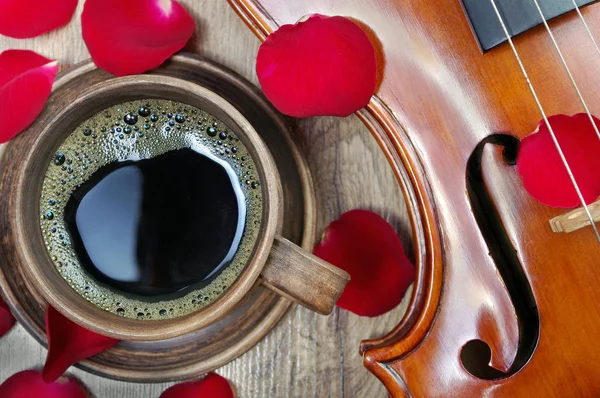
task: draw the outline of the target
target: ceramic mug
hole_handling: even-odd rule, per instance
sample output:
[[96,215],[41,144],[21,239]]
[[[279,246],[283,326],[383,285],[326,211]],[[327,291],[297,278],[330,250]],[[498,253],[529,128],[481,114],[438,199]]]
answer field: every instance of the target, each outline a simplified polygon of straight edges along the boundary
[[[142,75],[112,79],[92,86],[74,101],[53,115],[33,144],[24,150],[23,169],[17,170],[14,238],[21,255],[27,277],[34,281],[45,299],[62,314],[89,330],[122,340],[143,341],[161,340],[179,336],[201,328],[223,317],[259,282],[275,292],[322,314],[329,314],[350,278],[347,273],[317,258],[284,238],[280,234],[283,217],[282,190],[280,178],[267,147],[249,122],[229,103],[213,92],[196,84],[165,76]],[[39,197],[47,166],[61,143],[81,123],[93,115],[113,105],[132,100],[153,98],[178,101],[203,110],[213,115],[231,129],[247,148],[256,165],[263,196],[263,213],[258,236],[253,251],[240,275],[220,296],[207,306],[189,314],[165,320],[141,320],[125,318],[109,312],[90,302],[70,287],[53,264],[45,248],[39,222]]]

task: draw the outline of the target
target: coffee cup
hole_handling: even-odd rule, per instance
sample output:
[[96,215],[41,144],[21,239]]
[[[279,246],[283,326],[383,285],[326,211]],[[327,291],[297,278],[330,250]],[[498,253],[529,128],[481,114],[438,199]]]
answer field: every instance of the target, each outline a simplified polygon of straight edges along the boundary
[[[245,297],[255,284],[260,283],[277,293],[321,314],[329,314],[350,278],[347,273],[317,258],[280,236],[283,217],[282,190],[280,178],[269,150],[252,126],[232,105],[213,92],[196,84],[165,76],[142,75],[111,79],[92,86],[75,100],[54,114],[31,146],[23,151],[23,168],[14,171],[17,175],[14,237],[28,277],[33,281],[50,304],[67,317],[89,330],[122,340],[139,341],[161,340],[179,336],[201,328],[225,316]],[[174,101],[208,113],[229,129],[252,160],[258,182],[254,188],[260,191],[260,215],[255,227],[256,235],[235,279],[205,305],[196,309],[191,305],[164,320],[160,316],[126,317],[112,310],[116,305],[110,293],[102,297],[77,290],[60,269],[58,262],[47,249],[48,242],[39,219],[44,216],[40,199],[48,168],[56,158],[58,148],[82,123],[105,109],[135,100],[157,100]],[[145,307],[138,310],[147,315]]]

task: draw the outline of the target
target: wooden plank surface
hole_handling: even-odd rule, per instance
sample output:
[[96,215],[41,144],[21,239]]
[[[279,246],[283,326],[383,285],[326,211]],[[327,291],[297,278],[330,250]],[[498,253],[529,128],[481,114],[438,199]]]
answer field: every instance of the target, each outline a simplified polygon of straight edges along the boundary
[[[362,366],[362,358],[357,354],[361,339],[378,337],[388,332],[400,321],[408,303],[410,292],[398,308],[377,318],[362,318],[337,308],[328,318],[297,307],[293,308],[267,337],[246,354],[217,371],[234,383],[238,397],[378,397],[387,395],[382,384]],[[345,211],[355,208],[364,208],[376,211],[393,224],[411,254],[410,232],[403,198],[386,161],[370,134],[355,116],[344,119],[334,118],[315,118],[297,121],[295,128],[297,141],[307,158],[314,177],[317,193],[319,231]],[[224,0],[181,0],[197,22],[197,34],[186,50],[205,55],[233,69],[257,85],[254,67],[259,42],[239,19]],[[80,23],[77,16],[67,27],[35,39],[17,40],[0,37],[0,51],[11,48],[31,49],[66,64],[79,62],[89,56],[81,37]],[[19,326],[0,341],[0,383],[16,372],[31,368],[41,368],[47,352]],[[90,390],[92,396],[98,398],[156,398],[169,384],[137,384],[112,381],[72,368],[70,374],[80,379]],[[82,0],[77,13],[82,10]]]

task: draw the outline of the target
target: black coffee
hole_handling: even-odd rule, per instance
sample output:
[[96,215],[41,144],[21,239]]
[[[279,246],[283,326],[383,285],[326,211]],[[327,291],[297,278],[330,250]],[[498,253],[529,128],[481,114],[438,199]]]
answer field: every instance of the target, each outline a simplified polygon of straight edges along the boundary
[[94,305],[124,317],[136,319],[168,319],[192,313],[218,299],[237,279],[253,254],[260,232],[263,210],[261,185],[256,165],[244,144],[229,127],[205,111],[179,102],[157,99],[132,101],[109,107],[81,123],[60,145],[49,162],[40,195],[40,227],[50,259],[69,286]]
[[233,169],[190,149],[180,149],[149,159],[112,163],[101,168],[73,192],[65,208],[65,221],[72,240],[73,247],[82,266],[99,281],[124,292],[140,295],[158,295],[174,293],[208,280],[229,263],[237,250],[245,224],[245,199]]

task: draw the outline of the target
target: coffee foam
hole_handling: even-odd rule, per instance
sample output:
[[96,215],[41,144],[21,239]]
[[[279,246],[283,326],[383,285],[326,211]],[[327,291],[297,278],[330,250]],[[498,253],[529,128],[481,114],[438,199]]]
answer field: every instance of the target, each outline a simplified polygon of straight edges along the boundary
[[[239,276],[253,253],[260,229],[263,209],[259,177],[254,163],[247,149],[235,134],[222,122],[206,112],[188,105],[174,101],[153,99],[132,101],[113,106],[100,112],[81,124],[65,140],[56,151],[47,168],[40,196],[40,225],[46,248],[52,262],[67,283],[85,299],[108,311],[127,318],[150,320],[176,318],[196,311],[215,301]],[[70,237],[64,221],[64,210],[70,195],[96,171],[108,163],[146,159],[183,148],[190,148],[219,162],[225,162],[229,173],[234,172],[240,183],[246,202],[245,228],[238,249],[229,265],[220,271],[209,284],[179,296],[151,297],[138,297],[127,295],[99,283],[87,273],[80,264],[72,247]],[[138,117],[135,124],[126,124],[124,117],[129,114]],[[152,113],[142,112],[142,108],[147,108]]]

